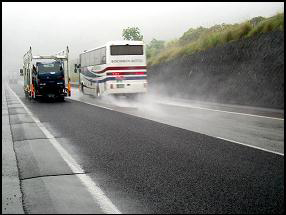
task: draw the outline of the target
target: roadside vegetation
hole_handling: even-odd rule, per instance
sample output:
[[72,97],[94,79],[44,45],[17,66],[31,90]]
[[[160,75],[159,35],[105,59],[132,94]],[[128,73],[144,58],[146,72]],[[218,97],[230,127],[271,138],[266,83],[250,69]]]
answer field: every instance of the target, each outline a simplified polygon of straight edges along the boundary
[[258,35],[258,34],[273,31],[284,31],[284,13],[280,13],[276,15],[268,18],[260,17],[255,17],[249,20],[239,24],[225,24],[215,25],[209,28],[199,27],[195,29],[191,28],[186,32],[178,39],[170,41],[165,41],[153,39],[147,46],[147,62],[149,66],[152,65],[157,64],[168,61],[174,58],[182,56],[190,55],[196,52],[208,49],[214,47],[218,45],[223,44],[241,39],[250,37]]

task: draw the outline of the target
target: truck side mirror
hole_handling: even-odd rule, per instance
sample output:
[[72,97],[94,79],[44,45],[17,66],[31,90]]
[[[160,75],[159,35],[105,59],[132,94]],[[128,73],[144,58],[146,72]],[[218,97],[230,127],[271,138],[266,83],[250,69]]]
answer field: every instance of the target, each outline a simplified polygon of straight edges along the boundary
[[20,69],[20,76],[23,76],[23,69]]
[[77,72],[78,65],[76,64],[74,64],[74,73],[78,73]]

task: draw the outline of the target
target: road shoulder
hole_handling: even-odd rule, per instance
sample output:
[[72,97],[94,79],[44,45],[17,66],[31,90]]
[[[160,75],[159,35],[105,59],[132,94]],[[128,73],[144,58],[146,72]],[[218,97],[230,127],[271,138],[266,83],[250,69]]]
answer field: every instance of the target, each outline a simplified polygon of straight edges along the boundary
[[2,214],[24,214],[22,203],[22,195],[20,187],[20,182],[17,165],[17,162],[14,149],[13,148],[13,143],[11,131],[8,111],[8,107],[6,97],[5,89],[2,87]]

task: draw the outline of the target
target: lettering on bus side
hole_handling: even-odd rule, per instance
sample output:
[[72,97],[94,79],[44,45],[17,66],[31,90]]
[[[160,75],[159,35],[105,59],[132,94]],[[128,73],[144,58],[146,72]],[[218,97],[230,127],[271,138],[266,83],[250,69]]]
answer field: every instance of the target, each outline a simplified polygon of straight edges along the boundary
[[135,59],[131,60],[111,60],[112,63],[120,63],[133,62],[131,63],[138,62],[143,62],[143,60],[141,59]]

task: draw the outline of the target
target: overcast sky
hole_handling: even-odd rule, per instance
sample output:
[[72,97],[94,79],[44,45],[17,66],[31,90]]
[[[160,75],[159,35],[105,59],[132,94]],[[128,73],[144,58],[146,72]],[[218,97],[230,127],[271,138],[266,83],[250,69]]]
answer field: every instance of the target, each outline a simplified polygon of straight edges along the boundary
[[64,49],[68,45],[70,49],[70,57],[73,58],[77,57],[79,53],[86,49],[90,49],[101,45],[111,40],[118,40],[122,39],[122,31],[124,28],[136,26],[140,29],[146,43],[154,38],[162,40],[170,40],[179,37],[190,28],[195,28],[200,26],[209,27],[215,24],[228,23],[238,23],[257,16],[261,16],[268,17],[274,15],[278,12],[284,12],[284,2],[255,2],[251,3],[247,2],[216,3],[212,2],[199,3],[193,2],[105,2],[64,3],[41,2],[19,3],[7,2],[2,4],[2,70],[7,71],[18,71],[22,64],[22,57],[31,44],[33,50],[33,54],[51,54]]

